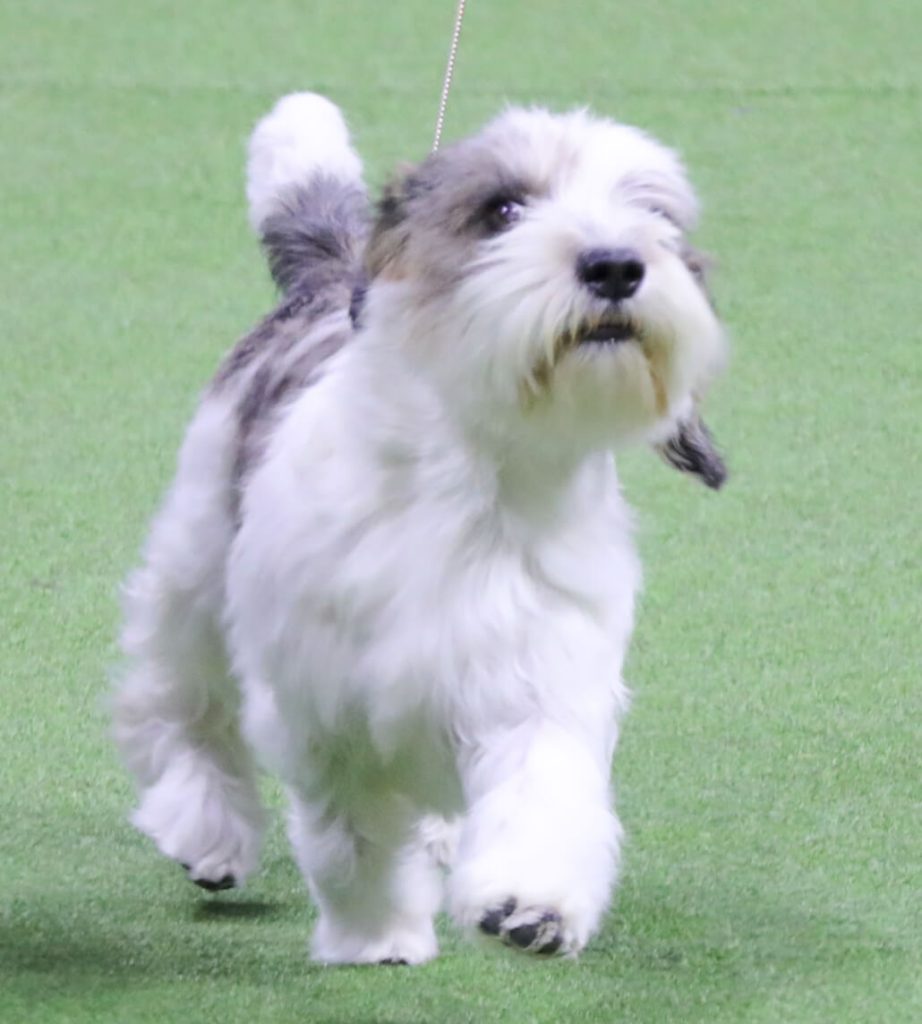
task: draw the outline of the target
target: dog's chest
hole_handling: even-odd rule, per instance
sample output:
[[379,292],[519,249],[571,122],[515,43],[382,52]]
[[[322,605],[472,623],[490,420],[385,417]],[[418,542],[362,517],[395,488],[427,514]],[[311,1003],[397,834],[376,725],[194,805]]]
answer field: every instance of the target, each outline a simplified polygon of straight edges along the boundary
[[[404,745],[407,730],[429,730],[440,736],[461,734],[471,721],[515,719],[552,701],[579,702],[587,692],[609,694],[618,687],[639,572],[615,485],[598,487],[555,528],[530,533],[496,517],[477,493],[476,481],[463,481],[463,467],[444,465],[422,477],[419,469],[406,477],[356,456],[340,434],[327,446],[321,423],[297,433],[312,437],[311,451],[284,447],[251,482],[247,520],[239,536],[230,575],[232,637],[241,674],[261,677],[275,692],[280,712],[304,731],[338,734],[347,719],[365,721],[380,746]],[[582,702],[593,708],[594,695]]]
[[329,539],[292,607],[289,628],[303,654],[300,680],[291,679],[309,701],[311,717],[333,724],[344,709],[365,709],[377,732],[398,729],[417,718],[456,725],[466,717],[519,715],[524,704],[542,700],[542,689],[579,674],[581,663],[610,657],[613,673],[618,673],[624,631],[629,627],[635,567],[609,538],[602,547],[572,533],[540,545],[514,544],[490,535],[486,526],[451,516],[445,509],[418,504],[391,516],[378,513],[373,521]]

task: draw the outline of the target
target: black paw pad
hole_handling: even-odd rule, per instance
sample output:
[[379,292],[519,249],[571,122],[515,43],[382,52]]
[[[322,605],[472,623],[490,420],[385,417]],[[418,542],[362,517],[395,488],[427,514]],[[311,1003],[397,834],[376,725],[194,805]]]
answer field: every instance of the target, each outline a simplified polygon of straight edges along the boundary
[[515,910],[516,902],[515,898],[510,898],[500,906],[492,908],[481,918],[478,925],[481,931],[488,935],[499,936],[504,922]]
[[561,916],[555,911],[536,909],[530,912],[522,912],[523,922],[509,927],[505,934],[504,939],[507,943],[525,951],[540,955],[551,955],[559,951],[563,941]]
[[520,909],[516,898],[510,898],[501,905],[492,908],[485,913],[478,923],[481,932],[500,939],[505,945],[537,955],[548,956],[561,952],[564,942],[564,926],[560,915],[556,910],[546,907],[526,907]]
[[236,881],[233,875],[228,874],[217,880],[212,880],[205,878],[195,878],[191,879],[196,885],[210,892],[216,892],[230,889],[236,887]]
[[388,957],[379,961],[379,964],[390,966],[405,966],[409,965],[409,961],[403,958],[395,957]]

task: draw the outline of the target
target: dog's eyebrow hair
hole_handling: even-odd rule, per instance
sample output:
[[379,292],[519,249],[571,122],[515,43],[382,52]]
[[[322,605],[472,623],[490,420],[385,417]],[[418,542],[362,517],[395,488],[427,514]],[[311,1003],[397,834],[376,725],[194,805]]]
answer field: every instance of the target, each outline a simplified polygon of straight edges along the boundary
[[683,210],[683,200],[664,176],[652,172],[651,174],[631,173],[616,183],[615,190],[653,209],[681,231],[685,232],[690,227],[689,210]]

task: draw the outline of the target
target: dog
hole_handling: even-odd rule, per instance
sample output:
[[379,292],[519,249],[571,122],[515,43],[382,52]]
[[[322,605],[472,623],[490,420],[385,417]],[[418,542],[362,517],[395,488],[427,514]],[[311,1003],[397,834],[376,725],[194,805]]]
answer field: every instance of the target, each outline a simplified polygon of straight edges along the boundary
[[615,883],[622,831],[613,809],[609,769],[628,695],[622,676],[641,572],[612,454],[629,444],[651,445],[671,464],[718,488],[726,471],[697,408],[724,361],[725,333],[706,287],[704,259],[687,240],[698,210],[679,157],[640,130],[579,111],[509,108],[480,132],[400,172],[372,207],[342,114],[327,98],[304,92],[285,97],[257,124],[249,144],[247,192],[251,219],[281,294],[280,305],[228,354],[199,404],[179,454],[178,470],[124,594],[123,671],[114,698],[114,736],[140,795],[132,822],[206,890],[241,885],[257,865],[265,818],[257,788],[257,764],[280,777],[290,804],[290,842],[319,913],[310,951],[322,963],[422,963],[438,953],[433,920],[445,897],[454,920],[469,933],[538,955],[576,955],[598,928]]

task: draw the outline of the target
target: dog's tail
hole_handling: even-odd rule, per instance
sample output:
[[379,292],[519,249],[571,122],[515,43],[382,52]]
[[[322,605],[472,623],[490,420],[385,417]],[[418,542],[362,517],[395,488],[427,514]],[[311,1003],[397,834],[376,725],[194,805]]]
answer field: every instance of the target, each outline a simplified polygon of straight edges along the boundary
[[354,285],[360,276],[361,252],[368,230],[369,206],[362,178],[362,163],[351,146],[348,131],[338,107],[320,95],[305,92],[284,96],[256,126],[249,141],[246,186],[250,223],[262,242],[273,278],[284,294],[300,285],[311,292],[336,284]]

